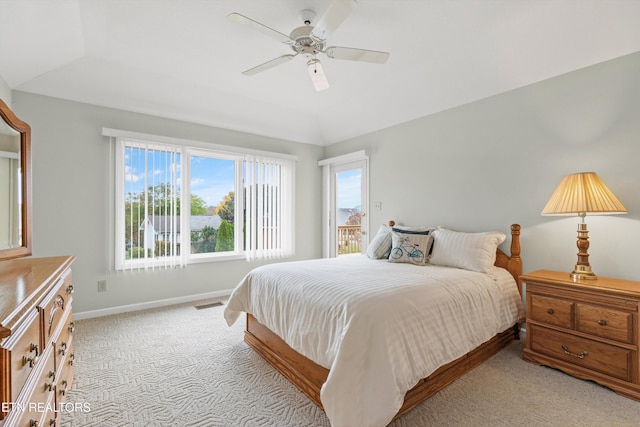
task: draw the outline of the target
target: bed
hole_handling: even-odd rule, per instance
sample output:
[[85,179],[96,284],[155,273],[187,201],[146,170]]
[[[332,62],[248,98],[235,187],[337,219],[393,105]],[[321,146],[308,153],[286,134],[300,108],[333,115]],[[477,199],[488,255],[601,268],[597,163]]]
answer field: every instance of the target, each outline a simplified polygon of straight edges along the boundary
[[[504,233],[461,233],[444,229],[427,229],[431,245],[418,246],[428,237],[402,233],[414,233],[393,227],[393,248],[403,248],[408,261],[394,261],[392,256],[373,259],[364,255],[352,255],[329,259],[290,262],[266,265],[252,270],[235,288],[225,308],[225,319],[230,326],[246,311],[245,341],[309,398],[324,409],[333,427],[360,425],[383,426],[405,413],[499,351],[519,336],[519,323],[523,318],[520,279],[522,268],[519,237],[521,227],[515,223],[511,228],[510,256],[497,247],[504,241]],[[482,242],[481,252],[469,242]],[[382,227],[371,244],[381,236]]]

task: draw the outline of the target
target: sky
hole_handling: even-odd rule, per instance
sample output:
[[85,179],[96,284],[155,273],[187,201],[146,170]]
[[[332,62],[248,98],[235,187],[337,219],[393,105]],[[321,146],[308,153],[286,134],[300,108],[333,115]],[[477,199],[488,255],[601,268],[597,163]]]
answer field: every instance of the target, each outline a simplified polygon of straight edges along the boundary
[[337,173],[336,181],[337,193],[337,208],[353,208],[361,206],[361,169],[353,169]]

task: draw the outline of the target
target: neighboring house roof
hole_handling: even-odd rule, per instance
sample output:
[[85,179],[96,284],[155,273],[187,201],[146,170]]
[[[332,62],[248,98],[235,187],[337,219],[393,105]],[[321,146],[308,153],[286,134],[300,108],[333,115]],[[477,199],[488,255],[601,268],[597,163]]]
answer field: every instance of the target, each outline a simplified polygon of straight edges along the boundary
[[221,217],[218,215],[213,215],[211,216],[191,216],[190,221],[191,227],[191,231],[200,231],[206,226],[213,227],[211,228],[218,229],[222,221]]

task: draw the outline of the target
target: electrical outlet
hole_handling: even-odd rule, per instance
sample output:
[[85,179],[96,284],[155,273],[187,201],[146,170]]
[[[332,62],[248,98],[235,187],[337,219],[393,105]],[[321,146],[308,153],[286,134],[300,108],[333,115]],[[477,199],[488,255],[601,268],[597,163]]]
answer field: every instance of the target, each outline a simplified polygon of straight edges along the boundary
[[105,280],[100,280],[97,282],[98,286],[98,292],[106,292],[107,290],[107,281]]
[[382,210],[382,201],[376,201],[374,205],[376,210]]

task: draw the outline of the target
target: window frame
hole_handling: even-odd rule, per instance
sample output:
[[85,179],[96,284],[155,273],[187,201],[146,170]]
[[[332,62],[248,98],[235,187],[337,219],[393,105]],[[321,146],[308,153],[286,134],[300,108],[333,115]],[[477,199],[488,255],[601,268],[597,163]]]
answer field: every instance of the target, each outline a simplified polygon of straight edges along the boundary
[[[279,160],[289,160],[293,162],[291,173],[292,177],[291,194],[292,218],[295,214],[295,164],[297,156],[288,154],[243,148],[191,140],[103,128],[103,135],[110,137],[113,143],[115,139],[115,155],[114,222],[115,230],[114,242],[115,270],[132,270],[150,267],[155,268],[165,267],[168,262],[173,266],[240,259],[245,259],[243,227],[234,227],[234,251],[216,253],[192,254],[190,244],[191,236],[189,220],[185,219],[190,217],[191,180],[191,156],[204,156],[235,160],[234,203],[235,221],[244,220],[243,197],[237,197],[244,191],[243,178],[243,164],[247,156],[259,156]],[[126,141],[137,143],[164,145],[171,145],[180,149],[180,175],[181,231],[181,242],[182,251],[180,256],[166,257],[151,260],[135,261],[125,259],[125,232],[124,227],[125,197],[125,161]],[[292,220],[290,225],[291,241],[291,253],[295,252],[295,227]]]
[[[242,175],[241,175],[243,159],[244,155],[205,149],[189,147],[185,147],[186,153],[184,153],[182,182],[183,186],[187,177],[190,184],[191,174],[191,159],[194,155],[200,157],[207,157],[234,161],[234,192],[237,196],[242,190]],[[243,248],[243,236],[241,227],[234,227],[234,251],[212,252],[197,254],[191,253],[191,230],[189,226],[189,232],[181,234],[181,247],[187,249],[184,255],[187,264],[198,263],[220,260],[241,259],[245,257]],[[192,185],[186,185],[181,193],[181,211],[185,213],[185,218],[190,218],[191,214],[190,210],[191,186]],[[239,219],[242,220],[243,205],[243,201],[241,197],[234,197],[234,223],[238,223]]]

